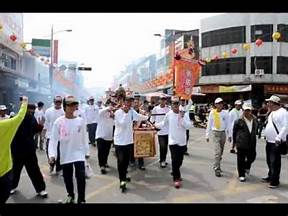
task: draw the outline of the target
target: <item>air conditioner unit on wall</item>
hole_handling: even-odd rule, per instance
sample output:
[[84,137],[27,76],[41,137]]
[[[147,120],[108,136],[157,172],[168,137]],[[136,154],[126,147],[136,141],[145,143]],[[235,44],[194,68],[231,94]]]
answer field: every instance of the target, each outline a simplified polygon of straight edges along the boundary
[[263,76],[264,74],[264,69],[255,69],[255,76]]

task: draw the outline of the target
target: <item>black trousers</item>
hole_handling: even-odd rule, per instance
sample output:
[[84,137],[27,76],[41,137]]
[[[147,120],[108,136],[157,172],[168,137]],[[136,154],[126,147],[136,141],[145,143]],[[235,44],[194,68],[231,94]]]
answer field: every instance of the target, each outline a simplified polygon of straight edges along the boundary
[[30,178],[35,189],[37,193],[42,192],[40,191],[45,190],[46,186],[41,172],[38,164],[38,160],[35,152],[25,156],[12,155],[13,162],[12,175],[13,173],[12,184],[12,189],[14,189],[18,186],[22,169],[24,165],[25,166],[27,173]]
[[163,162],[167,161],[166,160],[167,153],[168,149],[168,135],[158,135],[159,146],[160,152],[160,163]]
[[119,145],[115,145],[115,147],[117,158],[117,165],[119,176],[120,183],[122,181],[126,181],[127,169],[128,169],[129,161],[131,154],[132,149],[133,151],[133,144],[128,144],[130,145],[125,145],[123,146]]
[[[62,168],[60,164],[60,142],[58,142],[57,149],[57,155],[56,162],[53,164],[49,164],[52,169],[53,170],[56,165],[56,172],[58,172],[62,170]],[[48,148],[50,139],[47,139],[46,142],[46,154],[49,161]]]
[[180,168],[182,164],[185,151],[185,146],[173,145],[169,145],[170,150],[171,154],[172,166],[172,170],[173,180],[179,180],[181,177]]
[[5,203],[8,199],[10,194],[10,192],[12,188],[12,170],[11,170],[4,175],[0,177],[0,206]]
[[98,163],[100,167],[104,167],[107,163],[108,159],[108,157],[110,150],[112,142],[113,141],[108,141],[101,138],[98,138],[97,141],[98,157]]
[[237,148],[237,165],[238,173],[239,177],[245,177],[245,169],[249,169],[251,168],[251,164],[255,161],[256,157],[256,149],[245,149]]
[[[135,163],[136,160],[134,156],[134,145],[132,145],[132,150],[130,152],[130,161],[131,163]],[[139,167],[144,166],[144,158],[140,158],[142,157],[136,159],[138,160],[138,165]]]
[[96,131],[97,127],[97,123],[93,123],[91,124],[87,124],[89,139],[90,144],[94,144],[95,142]]
[[271,184],[275,185],[279,184],[280,175],[281,167],[281,157],[280,150],[279,146],[276,146],[276,144],[267,142],[266,145],[266,161],[269,169],[268,176],[270,180]]
[[188,148],[189,134],[189,130],[186,130],[186,141],[185,152],[188,152]]
[[261,134],[264,126],[265,124],[266,123],[260,120],[258,122],[258,131],[257,129],[258,138],[261,138]]
[[85,172],[85,162],[83,161],[77,161],[75,162],[64,164],[62,164],[64,181],[68,195],[72,197],[73,199],[75,198],[73,180],[73,165],[75,169],[75,175],[77,184],[78,198],[77,203],[85,202],[85,189],[86,185]]

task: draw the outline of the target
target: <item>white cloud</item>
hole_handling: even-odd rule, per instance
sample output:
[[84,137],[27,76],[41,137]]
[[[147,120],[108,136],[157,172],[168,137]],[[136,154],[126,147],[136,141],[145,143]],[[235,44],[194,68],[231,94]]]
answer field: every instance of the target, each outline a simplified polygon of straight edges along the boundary
[[61,33],[55,35],[55,39],[59,39],[59,58],[65,60],[73,60],[93,66],[93,72],[85,71],[85,87],[99,86],[108,87],[112,80],[113,75],[124,69],[132,60],[150,54],[159,52],[160,44],[160,39],[152,35],[155,33],[164,33],[164,29],[173,29],[188,30],[200,28],[200,19],[216,14],[186,13],[39,13],[24,13],[24,37],[25,41],[31,41],[31,38],[42,38],[50,35],[51,24],[54,24],[54,31],[66,29],[72,29],[72,33]]

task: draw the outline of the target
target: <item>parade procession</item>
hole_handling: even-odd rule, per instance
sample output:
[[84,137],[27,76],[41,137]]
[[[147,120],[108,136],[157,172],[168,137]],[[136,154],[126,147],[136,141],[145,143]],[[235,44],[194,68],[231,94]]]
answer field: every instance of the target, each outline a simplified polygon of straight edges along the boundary
[[[130,36],[131,51],[121,43],[121,54],[106,53],[114,37],[97,35],[97,42],[84,37],[78,51],[88,63],[84,63],[75,55],[75,60],[58,60],[58,47],[65,57],[76,51],[69,48],[81,35],[70,29],[55,31],[52,24],[50,40],[40,39],[40,35],[30,34],[38,25],[34,14],[0,13],[0,203],[0,207],[6,203],[44,203],[73,204],[122,202],[127,203],[158,202],[173,203],[213,202],[256,203],[288,203],[288,85],[288,55],[284,48],[288,41],[288,14],[231,13],[212,15],[207,14],[197,21],[198,28],[193,30],[164,29],[165,35],[153,34],[161,39],[160,54],[137,58],[136,50],[146,50],[137,43],[133,44]],[[23,15],[27,20],[27,32],[23,35]],[[62,37],[58,46],[57,33],[72,32]],[[53,14],[39,15],[48,23]],[[136,55],[127,66],[128,57],[133,51]],[[107,37],[106,47],[102,48],[99,42]],[[88,19],[83,15],[81,23],[72,28],[82,25]],[[139,40],[145,41],[142,28]],[[120,14],[114,14],[114,19],[122,19]],[[72,16],[61,14],[63,20]],[[117,61],[126,68],[119,69]],[[32,42],[23,42],[32,36]],[[104,14],[94,15],[96,20]],[[141,21],[149,27],[144,17]],[[192,14],[190,20],[197,20]],[[98,43],[96,49],[92,43]]]

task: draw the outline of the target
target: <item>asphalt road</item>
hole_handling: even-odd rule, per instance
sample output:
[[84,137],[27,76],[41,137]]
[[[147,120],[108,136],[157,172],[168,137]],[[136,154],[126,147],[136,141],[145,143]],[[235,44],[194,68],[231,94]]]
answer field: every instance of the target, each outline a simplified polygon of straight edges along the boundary
[[[170,176],[171,169],[170,154],[168,154],[168,167],[163,169],[159,167],[158,157],[145,159],[146,170],[144,171],[134,168],[129,167],[129,173],[132,177],[132,181],[128,185],[128,191],[124,194],[120,192],[116,160],[114,154],[114,149],[111,150],[108,163],[111,167],[109,173],[105,175],[101,175],[97,162],[97,149],[91,146],[91,157],[89,161],[92,167],[94,174],[87,182],[86,193],[86,199],[87,203],[192,203],[288,203],[288,193],[287,156],[282,156],[281,184],[279,188],[275,189],[269,189],[267,184],[261,182],[261,177],[267,176],[267,168],[265,156],[265,144],[264,139],[258,140],[257,147],[257,156],[246,182],[239,182],[236,167],[236,155],[229,152],[230,148],[230,144],[226,142],[222,163],[223,176],[219,178],[215,176],[212,167],[214,155],[214,148],[212,142],[207,143],[205,140],[205,129],[193,128],[190,132],[189,150],[190,156],[185,156],[181,170],[183,181],[183,187],[179,189],[174,189],[171,174]],[[44,199],[37,197],[31,182],[24,169],[23,169],[17,193],[9,197],[8,203],[56,203],[67,196],[62,176],[50,176],[45,151],[37,151],[38,157],[41,170],[45,179],[48,193],[48,198]]]

